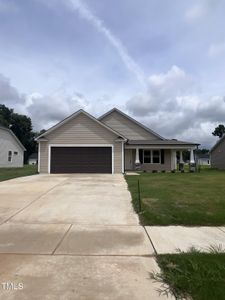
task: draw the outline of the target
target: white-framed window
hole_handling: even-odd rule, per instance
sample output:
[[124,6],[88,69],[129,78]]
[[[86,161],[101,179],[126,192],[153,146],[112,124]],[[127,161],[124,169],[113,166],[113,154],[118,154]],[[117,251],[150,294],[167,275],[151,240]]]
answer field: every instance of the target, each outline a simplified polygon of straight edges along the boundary
[[159,150],[152,150],[144,149],[143,152],[143,163],[150,164],[160,164],[161,162],[161,151]]
[[152,150],[152,163],[156,163],[157,164],[161,163],[161,159],[160,150]]
[[151,150],[144,150],[144,151],[143,155],[144,153],[143,158],[144,163],[151,163]]
[[12,162],[12,151],[10,151],[12,150],[8,151],[8,162]]

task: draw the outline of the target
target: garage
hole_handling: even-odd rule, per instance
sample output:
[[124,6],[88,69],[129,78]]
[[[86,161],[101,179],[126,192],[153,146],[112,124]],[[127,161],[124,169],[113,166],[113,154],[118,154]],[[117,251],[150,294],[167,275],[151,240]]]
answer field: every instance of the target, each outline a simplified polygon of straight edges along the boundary
[[96,147],[51,147],[50,170],[51,173],[112,173],[112,147]]

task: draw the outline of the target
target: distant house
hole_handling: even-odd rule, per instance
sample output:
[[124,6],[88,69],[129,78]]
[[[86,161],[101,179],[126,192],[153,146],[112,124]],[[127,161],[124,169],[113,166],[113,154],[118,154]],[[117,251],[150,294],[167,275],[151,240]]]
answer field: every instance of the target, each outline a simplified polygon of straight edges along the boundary
[[210,154],[208,153],[204,153],[206,154],[197,154],[196,156],[196,160],[198,165],[206,165],[210,166]]
[[24,151],[26,151],[25,147],[22,144],[10,129],[4,127],[0,125],[0,167],[22,167],[24,163]]
[[224,134],[212,148],[210,152],[211,160],[211,165],[213,168],[224,169],[225,169],[225,136]]
[[29,156],[28,163],[30,165],[37,165],[38,161],[38,153],[33,153]]

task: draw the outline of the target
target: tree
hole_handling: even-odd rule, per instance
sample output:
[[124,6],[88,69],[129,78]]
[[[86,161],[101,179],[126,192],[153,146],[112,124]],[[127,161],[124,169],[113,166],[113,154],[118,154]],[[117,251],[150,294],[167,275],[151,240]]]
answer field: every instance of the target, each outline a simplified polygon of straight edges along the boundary
[[215,128],[214,132],[212,132],[212,135],[217,136],[219,136],[220,139],[225,133],[225,126],[221,124],[219,125]]
[[37,151],[37,144],[35,140],[34,141],[35,135],[34,131],[33,133],[32,123],[31,119],[25,115],[17,114],[19,113],[14,113],[14,110],[9,108],[2,104],[0,106],[0,124],[8,128],[13,131],[13,132],[21,142],[23,144],[27,151],[25,153],[25,161],[26,161],[30,154],[36,151]]

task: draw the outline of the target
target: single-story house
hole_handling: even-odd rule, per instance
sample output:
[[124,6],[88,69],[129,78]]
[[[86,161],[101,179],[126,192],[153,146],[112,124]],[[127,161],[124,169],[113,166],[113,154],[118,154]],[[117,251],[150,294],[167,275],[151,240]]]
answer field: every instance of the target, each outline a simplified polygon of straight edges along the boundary
[[194,150],[198,144],[191,142],[180,141],[173,139],[166,139],[116,108],[114,108],[97,119],[83,110],[79,110],[49,129],[44,133],[37,137],[38,147],[38,168],[40,173],[123,173],[129,170],[144,170],[148,171],[155,170],[172,170],[177,168],[176,152],[180,151],[182,163],[182,150],[190,150],[190,162],[194,164]]
[[211,167],[221,169],[225,169],[225,133],[217,142],[212,148],[210,152],[211,163]]
[[198,165],[205,165],[210,166],[210,155],[209,153],[206,153],[202,154],[197,154],[196,159]]
[[12,131],[9,129],[0,125],[0,167],[8,167],[6,168],[13,167],[23,167],[24,161],[24,151],[26,151],[25,147],[22,144]]
[[38,153],[33,153],[29,156],[28,160],[28,164],[31,165],[37,165],[38,161]]

